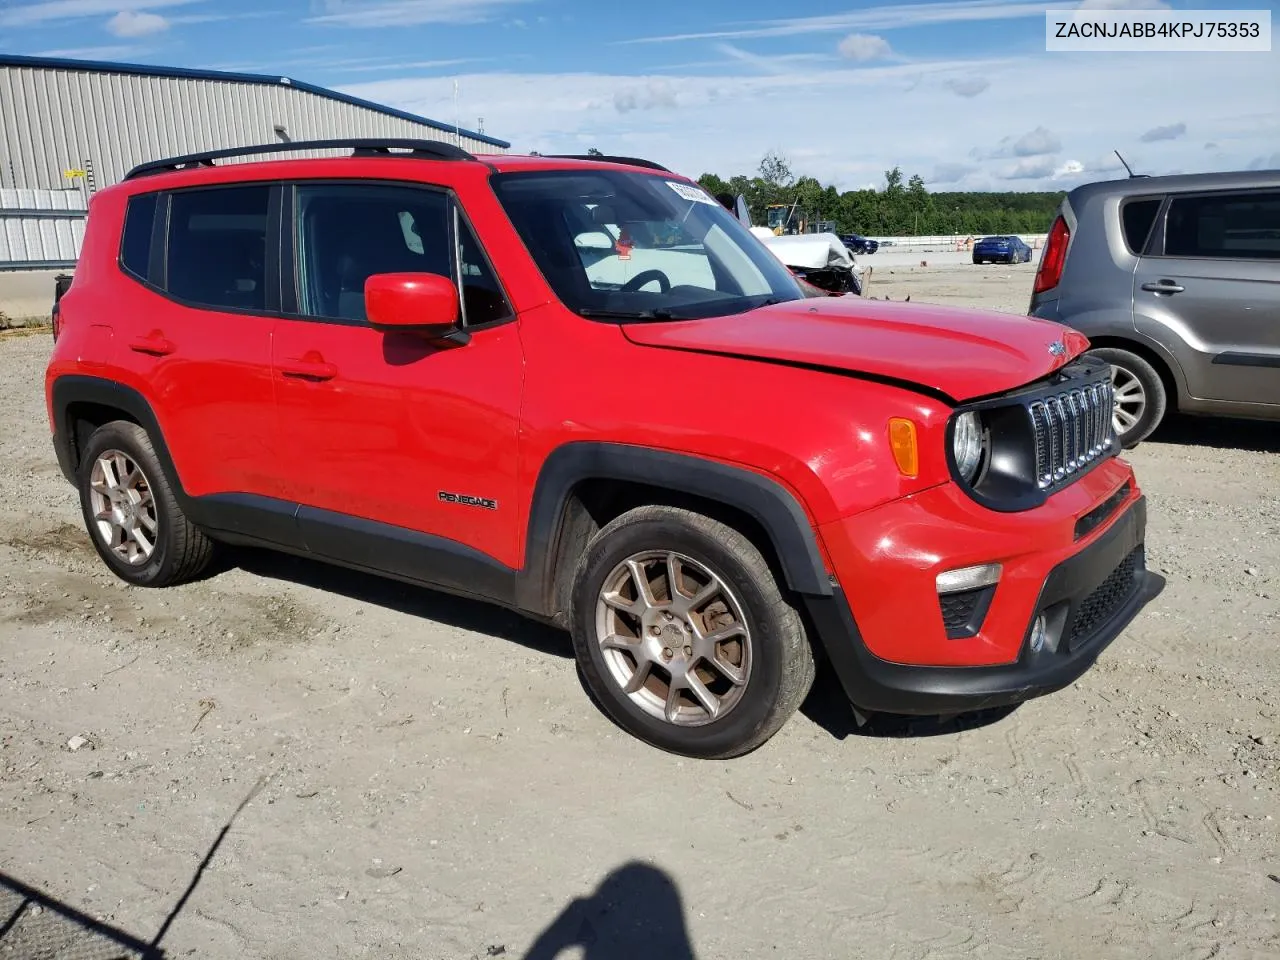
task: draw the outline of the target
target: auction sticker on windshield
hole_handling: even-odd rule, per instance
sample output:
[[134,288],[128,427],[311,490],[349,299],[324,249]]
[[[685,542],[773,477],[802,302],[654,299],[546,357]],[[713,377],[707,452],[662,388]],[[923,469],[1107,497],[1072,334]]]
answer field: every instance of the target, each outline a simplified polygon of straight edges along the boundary
[[704,203],[715,206],[717,202],[701,188],[684,183],[669,181],[664,181],[672,190],[684,199],[693,202]]

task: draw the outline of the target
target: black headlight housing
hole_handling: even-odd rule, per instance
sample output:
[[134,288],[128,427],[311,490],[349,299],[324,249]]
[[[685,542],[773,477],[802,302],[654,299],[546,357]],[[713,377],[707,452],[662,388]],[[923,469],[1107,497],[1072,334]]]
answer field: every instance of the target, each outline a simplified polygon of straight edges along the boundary
[[[979,504],[1001,512],[1019,512],[1040,506],[1053,494],[1096,468],[1119,451],[1112,424],[1112,399],[1109,364],[1089,359],[1072,362],[1048,377],[1009,393],[960,405],[953,412],[946,429],[946,457],[951,478]],[[957,460],[957,434],[966,431],[966,421],[976,417],[983,448],[978,466],[968,478]]]

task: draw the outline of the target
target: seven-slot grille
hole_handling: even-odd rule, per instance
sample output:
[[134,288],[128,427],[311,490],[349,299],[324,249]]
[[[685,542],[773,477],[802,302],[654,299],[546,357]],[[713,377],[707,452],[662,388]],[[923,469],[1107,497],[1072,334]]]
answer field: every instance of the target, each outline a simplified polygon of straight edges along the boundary
[[1115,442],[1112,421],[1113,393],[1110,381],[1099,381],[1074,387],[1057,394],[1034,401],[1029,408],[1035,435],[1037,483],[1041,490],[1047,490],[1067,480],[1082,468],[1110,451]]

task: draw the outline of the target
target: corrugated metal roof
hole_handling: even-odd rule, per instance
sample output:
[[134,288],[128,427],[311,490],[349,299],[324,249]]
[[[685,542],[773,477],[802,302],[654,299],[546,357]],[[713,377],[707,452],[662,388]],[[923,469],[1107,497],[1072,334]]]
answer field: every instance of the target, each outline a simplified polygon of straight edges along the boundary
[[98,61],[0,54],[0,67],[5,66],[115,74],[289,87],[300,91],[430,127],[503,149],[510,149],[511,143],[487,135],[441,122],[284,76],[279,76]]

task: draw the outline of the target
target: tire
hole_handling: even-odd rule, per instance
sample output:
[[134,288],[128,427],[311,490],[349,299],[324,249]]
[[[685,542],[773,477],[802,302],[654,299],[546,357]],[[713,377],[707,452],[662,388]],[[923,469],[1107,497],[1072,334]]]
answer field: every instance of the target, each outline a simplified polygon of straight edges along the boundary
[[[600,708],[624,730],[648,744],[678,755],[704,759],[725,759],[746,754],[769,740],[797,710],[812,686],[816,665],[799,612],[784,597],[762,553],[739,531],[700,514],[667,506],[646,506],[632,510],[609,523],[587,547],[576,569],[570,622],[577,661],[587,687]],[[672,600],[667,588],[667,554],[678,555],[681,599],[703,592],[704,598],[688,615],[663,609]],[[699,635],[689,624],[704,628],[713,614],[715,627],[701,632],[730,634],[735,626],[745,627],[716,645],[699,650]],[[693,673],[706,697],[700,700],[682,682],[673,697],[672,679]],[[646,605],[638,599],[636,569],[646,575],[654,605]],[[643,640],[605,650],[601,636]],[[642,682],[632,694],[624,686],[640,673]],[[618,609],[625,602],[645,616]],[[709,699],[716,708],[717,717],[705,705]],[[715,577],[724,589],[714,589]]]
[[[1113,420],[1118,441],[1124,449],[1132,449],[1153,432],[1164,418],[1167,405],[1167,392],[1163,381],[1156,369],[1141,356],[1121,348],[1095,348],[1085,354],[1111,364],[1113,386],[1116,391],[1116,402]],[[1126,402],[1125,396],[1135,397],[1131,402]]]
[[[129,421],[114,421],[95,429],[86,446],[76,475],[84,521],[92,542],[103,562],[121,579],[138,587],[164,587],[195,579],[208,569],[214,554],[214,542],[186,518],[161,467],[147,432]],[[99,514],[109,510],[115,523],[97,518]],[[138,532],[124,536],[128,528]]]

